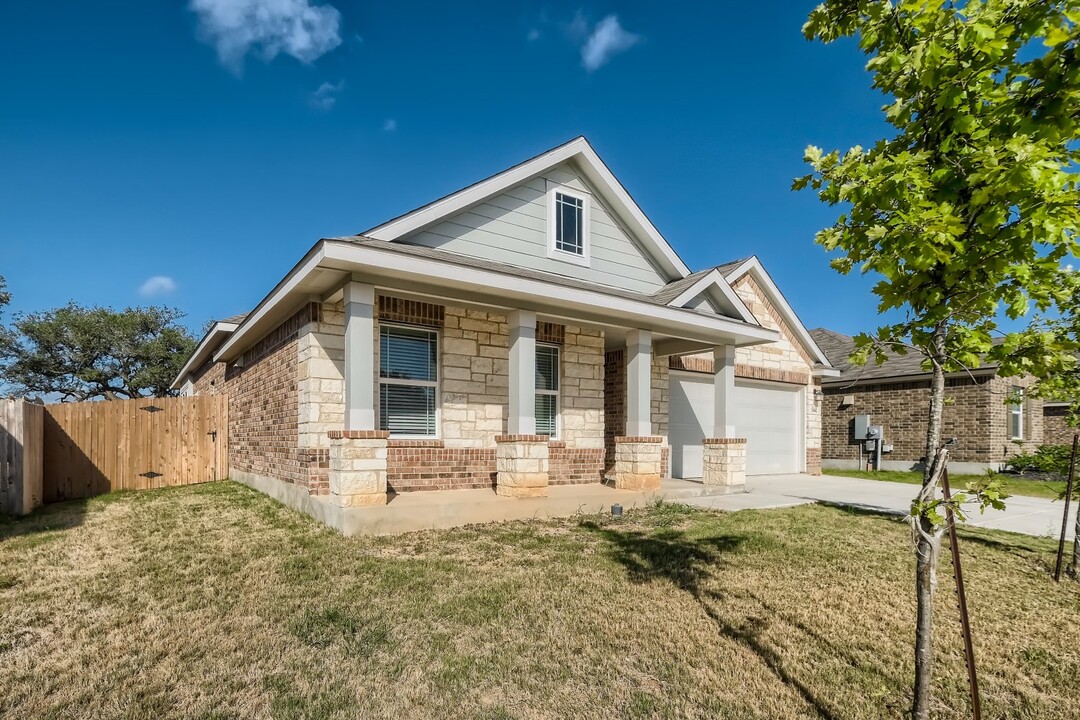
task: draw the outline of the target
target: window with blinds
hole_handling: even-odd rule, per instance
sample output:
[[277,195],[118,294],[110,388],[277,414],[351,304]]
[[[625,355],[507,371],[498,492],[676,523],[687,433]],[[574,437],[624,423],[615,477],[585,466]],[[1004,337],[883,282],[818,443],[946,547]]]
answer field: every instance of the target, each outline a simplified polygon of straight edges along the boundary
[[554,346],[538,345],[536,349],[536,381],[535,404],[536,434],[557,437],[558,433],[559,393],[559,348]]
[[437,434],[438,337],[436,332],[417,328],[388,325],[380,325],[380,429],[389,431],[392,436],[424,436],[433,437]]

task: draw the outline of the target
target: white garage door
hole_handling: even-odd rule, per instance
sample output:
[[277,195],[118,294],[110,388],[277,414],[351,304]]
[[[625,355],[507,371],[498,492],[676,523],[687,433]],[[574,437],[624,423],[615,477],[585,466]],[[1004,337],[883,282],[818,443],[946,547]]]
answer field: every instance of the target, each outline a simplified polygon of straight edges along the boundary
[[[735,389],[735,425],[737,434],[747,439],[747,473],[751,475],[775,474],[801,472],[801,452],[802,418],[799,389],[789,385],[755,383],[739,380]],[[702,438],[713,435],[713,388],[711,376],[676,373],[670,375],[670,397],[669,440],[671,447],[671,473],[676,478],[701,478],[703,462]]]

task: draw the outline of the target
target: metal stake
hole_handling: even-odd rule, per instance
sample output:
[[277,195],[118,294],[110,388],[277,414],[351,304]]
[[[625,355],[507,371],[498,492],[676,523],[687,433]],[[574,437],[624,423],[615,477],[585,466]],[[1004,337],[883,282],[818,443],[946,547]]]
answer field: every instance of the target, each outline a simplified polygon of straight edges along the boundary
[[[1074,474],[1078,444],[1080,440],[1080,434],[1074,434],[1068,476],[1065,500],[1064,505],[1064,513],[1055,567],[1054,578],[1056,582],[1060,582],[1060,577],[1063,561],[1064,550],[1066,539],[1066,533],[1068,524],[1070,504],[1073,491]],[[1080,541],[1080,538],[1075,538],[1074,542]]]
[[981,708],[971,630],[961,565],[955,519],[950,502],[951,496],[947,467],[942,472],[943,495],[946,502],[946,511],[957,596],[968,676],[973,720],[981,720]]

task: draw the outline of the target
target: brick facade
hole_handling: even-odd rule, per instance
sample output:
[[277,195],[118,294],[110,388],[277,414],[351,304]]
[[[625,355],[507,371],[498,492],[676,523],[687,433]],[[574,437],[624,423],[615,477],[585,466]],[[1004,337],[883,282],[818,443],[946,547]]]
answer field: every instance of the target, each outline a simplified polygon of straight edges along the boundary
[[[920,462],[924,454],[930,386],[927,379],[908,382],[870,384],[854,386],[838,384],[824,387],[822,426],[822,454],[825,459],[858,460],[860,447],[853,436],[854,415],[869,414],[873,425],[883,425],[885,444],[893,445],[893,452],[883,455],[883,461]],[[1012,386],[1029,387],[1033,381],[1028,378],[1003,378],[983,376],[946,379],[946,403],[943,413],[943,438],[956,438],[957,442],[950,450],[950,457],[957,462],[996,464],[1021,451],[1029,452],[1044,441],[1042,400],[1029,398],[1024,401],[1023,441],[1015,441],[1008,437],[1009,410],[1006,403]],[[853,403],[844,405],[843,400],[850,397]]]
[[325,494],[328,490],[329,455],[328,451],[300,452],[299,438],[297,338],[300,328],[308,324],[318,312],[317,305],[308,304],[245,352],[240,362],[223,369],[226,391],[229,395],[229,415],[230,473],[275,478],[302,486],[313,494]]
[[[314,494],[329,493],[328,474],[332,460],[329,433],[344,427],[344,307],[339,303],[309,303],[251,348],[237,365],[208,364],[192,375],[194,391],[199,394],[230,393],[232,468],[235,473],[274,478],[302,486]],[[377,369],[381,324],[397,323],[430,327],[439,331],[440,438],[419,440],[391,439],[386,447],[386,483],[391,492],[462,488],[491,488],[496,479],[497,459],[495,438],[506,433],[509,383],[509,326],[506,314],[379,295],[372,339]],[[540,320],[536,327],[538,341],[561,347],[560,437],[548,443],[549,484],[600,482],[614,470],[615,437],[625,431],[626,355],[622,349],[605,353],[604,331]],[[667,440],[670,366],[685,367],[711,372],[711,359],[653,357],[651,413],[654,435],[660,438],[661,475],[670,475],[670,451]],[[741,351],[738,376],[799,384],[810,383],[809,369],[797,350],[786,346],[779,353]],[[808,446],[808,470],[816,470],[821,451]],[[759,291],[752,283],[741,283],[744,299]],[[776,313],[759,297],[755,307],[767,309],[768,324]],[[378,404],[378,376],[372,379]]]
[[1072,443],[1074,434],[1078,432],[1077,428],[1068,426],[1069,405],[1048,404],[1043,407],[1043,439],[1045,444],[1060,445]]

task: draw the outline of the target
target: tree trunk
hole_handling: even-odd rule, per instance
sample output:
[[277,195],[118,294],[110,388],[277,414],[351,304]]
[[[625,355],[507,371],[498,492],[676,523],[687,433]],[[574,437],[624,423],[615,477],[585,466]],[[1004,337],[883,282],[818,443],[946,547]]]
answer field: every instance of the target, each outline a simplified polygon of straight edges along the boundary
[[[935,582],[937,553],[932,539],[933,527],[926,518],[919,518],[922,529],[915,541],[916,571],[917,619],[915,645],[915,678],[912,711],[912,720],[929,720],[930,714],[933,655],[933,594]],[[930,355],[933,368],[924,464],[924,487],[934,475],[939,457],[937,451],[941,444],[942,418],[944,404],[945,382],[943,364],[945,360],[945,325],[939,324],[931,339]]]

